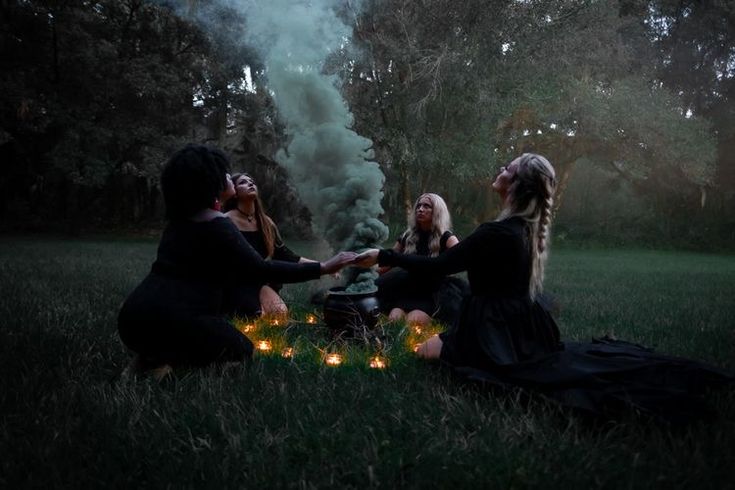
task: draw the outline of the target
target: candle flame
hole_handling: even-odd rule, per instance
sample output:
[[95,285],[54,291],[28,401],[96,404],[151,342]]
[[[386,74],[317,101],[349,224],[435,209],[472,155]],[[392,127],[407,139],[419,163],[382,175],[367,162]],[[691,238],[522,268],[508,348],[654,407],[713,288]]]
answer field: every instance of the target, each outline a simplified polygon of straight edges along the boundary
[[272,349],[272,345],[270,341],[266,340],[261,340],[256,343],[256,347],[257,349],[265,352],[265,351],[269,351]]
[[337,366],[341,364],[343,359],[341,355],[337,353],[331,353],[326,356],[325,361],[326,364],[332,366]]
[[385,360],[379,356],[375,356],[370,359],[369,366],[370,368],[379,369],[383,369],[387,367],[387,364]]

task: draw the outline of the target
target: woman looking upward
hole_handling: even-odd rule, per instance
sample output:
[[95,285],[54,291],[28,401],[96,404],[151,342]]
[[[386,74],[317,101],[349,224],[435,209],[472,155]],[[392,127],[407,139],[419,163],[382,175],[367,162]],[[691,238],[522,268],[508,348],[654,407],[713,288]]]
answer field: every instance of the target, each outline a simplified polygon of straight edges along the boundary
[[[283,242],[276,224],[266,213],[260,198],[258,186],[250,175],[243,173],[232,174],[231,179],[235,189],[235,196],[226,203],[226,215],[231,219],[243,236],[264,260],[276,260],[295,263],[308,263],[316,261],[301,257],[290,250]],[[233,312],[244,317],[263,315],[285,317],[289,310],[279,294],[282,285],[274,282],[239,284],[226,292],[226,302],[230,304]]]

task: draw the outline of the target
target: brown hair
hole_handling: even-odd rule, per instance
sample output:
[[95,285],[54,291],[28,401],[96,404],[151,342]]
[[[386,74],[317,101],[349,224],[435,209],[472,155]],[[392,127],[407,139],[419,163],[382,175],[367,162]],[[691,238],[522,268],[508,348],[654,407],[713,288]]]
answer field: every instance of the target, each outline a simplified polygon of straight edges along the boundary
[[[277,243],[281,241],[280,235],[274,222],[266,213],[259,194],[256,194],[255,203],[255,216],[259,229],[263,235],[264,240],[267,252],[267,258],[272,258]],[[236,209],[238,204],[237,194],[225,204],[225,211]],[[239,178],[244,176],[254,180],[248,173],[236,173],[231,175],[231,181],[236,188]]]

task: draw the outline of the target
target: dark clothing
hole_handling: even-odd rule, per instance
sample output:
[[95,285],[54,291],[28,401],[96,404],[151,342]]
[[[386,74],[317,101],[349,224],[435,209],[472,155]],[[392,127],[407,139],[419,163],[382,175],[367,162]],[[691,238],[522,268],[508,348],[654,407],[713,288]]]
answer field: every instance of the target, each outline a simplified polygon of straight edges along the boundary
[[733,375],[699,362],[654,353],[649,349],[629,343],[607,339],[586,343],[561,343],[557,326],[550,314],[529,296],[531,258],[527,226],[521,218],[510,218],[505,220],[483,224],[459,244],[435,258],[401,254],[391,250],[382,250],[379,255],[380,265],[400,266],[415,274],[450,274],[466,269],[472,293],[463,303],[460,319],[446,332],[440,335],[443,341],[441,360],[469,379],[478,380],[497,387],[522,387],[537,391],[570,407],[597,414],[619,411],[623,407],[631,407],[668,420],[680,420],[704,413],[702,402],[697,395],[708,387],[733,382]]
[[[261,280],[261,281],[250,280],[239,282],[226,289],[224,301],[226,310],[239,317],[252,317],[259,316],[261,312],[260,291],[263,286],[268,285],[277,292],[283,287],[281,282]],[[262,259],[267,259],[268,254],[263,233],[259,230],[253,231],[239,231]],[[301,257],[293,253],[282,241],[278,240],[274,245],[273,260],[294,263],[298,263]]]
[[[426,274],[412,274],[400,268],[395,268],[382,275],[376,280],[376,284],[382,310],[387,313],[395,308],[399,308],[407,312],[415,310],[422,311],[432,317],[438,310],[437,293],[442,285],[445,276],[441,274],[430,275]],[[415,254],[429,257],[431,253],[429,245],[431,232],[419,231]],[[441,236],[439,254],[443,253],[446,249],[447,241],[454,235],[451,231],[447,231]],[[405,251],[408,232],[396,238],[398,242]]]
[[229,218],[221,217],[207,222],[178,221],[169,223],[162,235],[156,259],[149,274],[126,300],[119,315],[118,327],[121,338],[128,347],[148,360],[175,365],[202,365],[225,361],[241,361],[252,356],[252,343],[226,320],[227,311],[223,302],[224,291],[240,283],[261,283],[271,280],[286,282],[300,282],[320,277],[319,263],[293,264],[276,261],[264,261],[243,237]]

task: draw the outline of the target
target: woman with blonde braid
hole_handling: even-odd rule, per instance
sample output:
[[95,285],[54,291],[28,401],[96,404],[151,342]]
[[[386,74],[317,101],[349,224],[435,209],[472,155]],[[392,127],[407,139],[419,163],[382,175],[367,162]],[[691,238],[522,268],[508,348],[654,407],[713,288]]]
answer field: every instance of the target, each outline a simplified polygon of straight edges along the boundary
[[538,304],[537,297],[542,291],[554,193],[556,186],[555,172],[547,158],[526,152],[502,169],[491,186],[503,201],[504,207],[497,220],[482,224],[464,240],[437,257],[400,254],[392,250],[367,250],[354,262],[363,268],[378,263],[382,266],[399,266],[415,274],[450,274],[466,270],[471,290],[470,296],[465,300],[459,320],[446,332],[432,337],[417,347],[417,355],[427,359],[440,359],[465,377],[503,388],[521,387],[537,391],[570,407],[598,414],[629,407],[670,420],[685,418],[704,412],[698,393],[707,387],[732,382],[733,375],[698,362],[655,353],[638,345],[607,339],[584,343],[561,342],[557,325],[548,312]]

